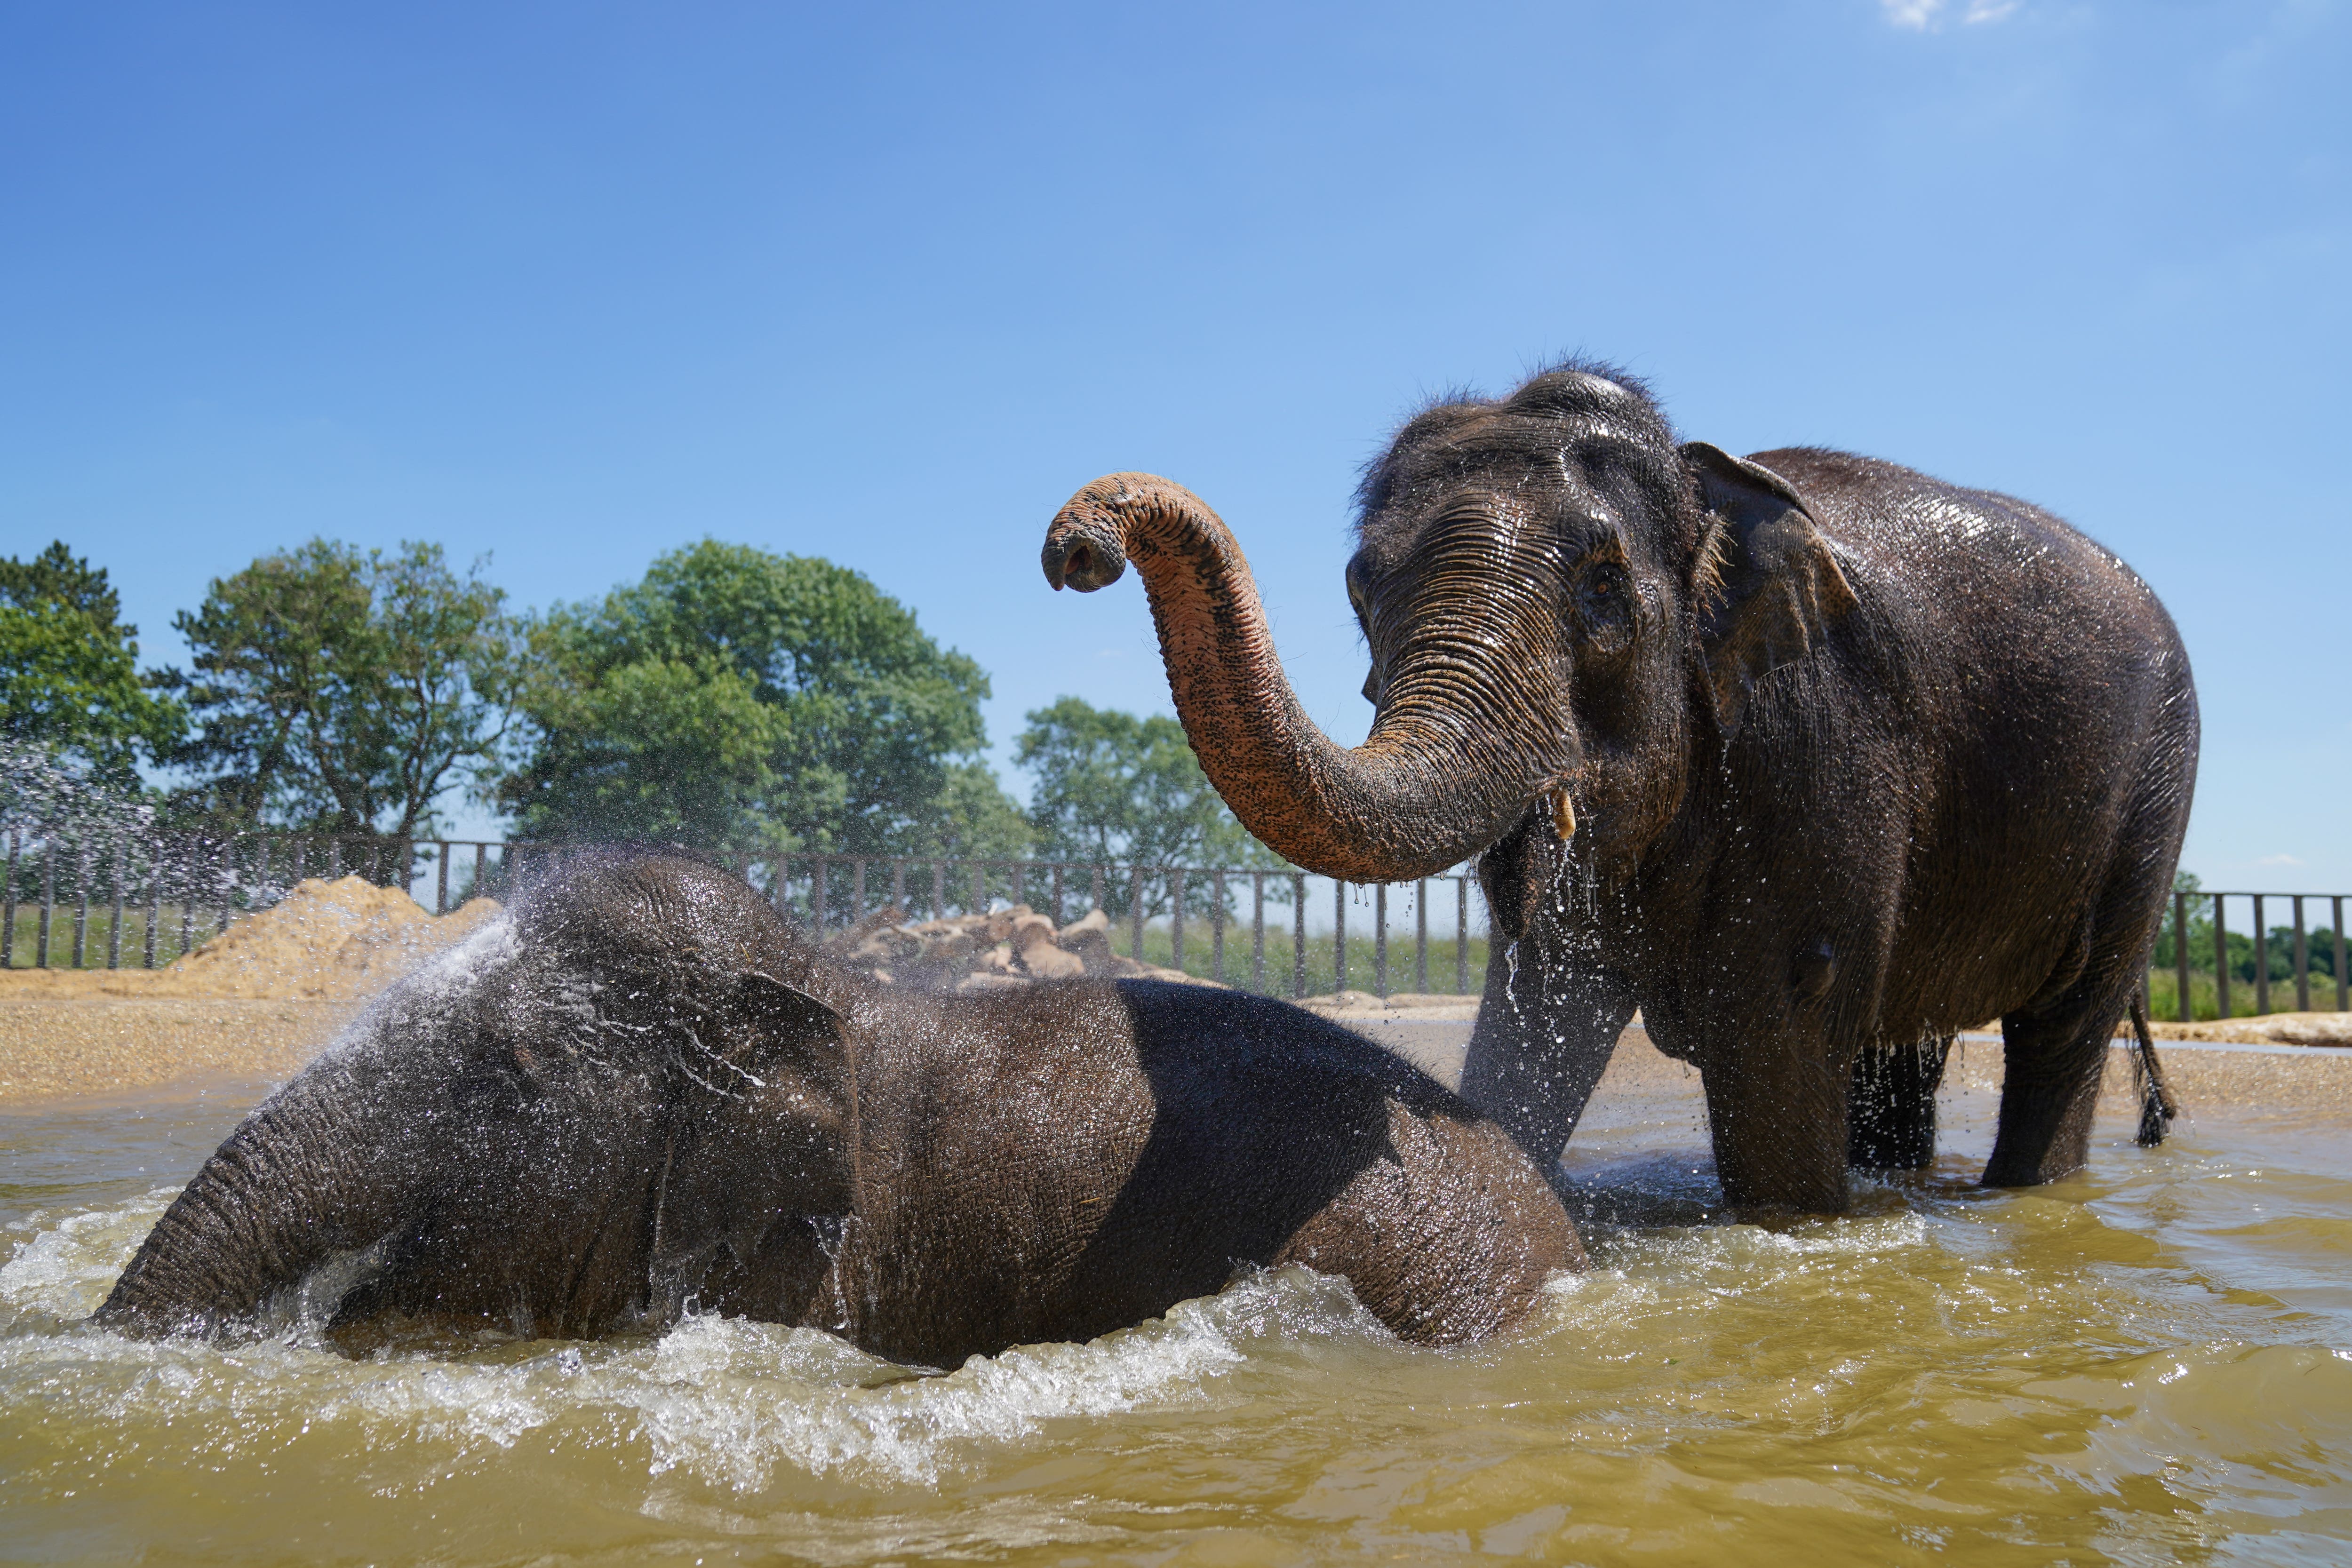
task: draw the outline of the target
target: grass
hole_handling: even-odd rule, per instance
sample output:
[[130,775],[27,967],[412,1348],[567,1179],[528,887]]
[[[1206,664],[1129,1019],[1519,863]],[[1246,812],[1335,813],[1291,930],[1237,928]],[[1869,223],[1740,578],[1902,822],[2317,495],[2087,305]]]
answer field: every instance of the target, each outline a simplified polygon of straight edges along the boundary
[[[2170,968],[2153,969],[2149,977],[2149,1009],[2152,1019],[2175,1022],[2180,1018],[2178,975]],[[2189,998],[2192,1019],[2201,1021],[2221,1018],[2213,973],[2191,969]],[[2313,1010],[2336,1010],[2338,1005],[2336,980],[2323,970],[2314,969],[2308,974],[2310,1004]],[[2254,984],[2232,975],[2230,985],[2230,1017],[2252,1017],[2261,1011]],[[2270,1012],[2295,1010],[2297,1002],[2294,979],[2273,979],[2269,988]]]
[[[1385,987],[1380,984],[1378,946],[1372,935],[1350,929],[1347,945],[1345,988],[1365,991],[1454,993],[1462,978],[1465,997],[1475,1001],[1483,988],[1489,946],[1485,936],[1473,936],[1468,941],[1466,977],[1457,966],[1456,937],[1432,936],[1427,943],[1425,984],[1417,960],[1412,932],[1409,929],[1390,932]],[[1294,994],[1294,928],[1286,921],[1278,929],[1269,917],[1266,934],[1264,986],[1255,986],[1250,925],[1245,922],[1229,923],[1225,930],[1223,977],[1216,972],[1213,930],[1205,918],[1187,920],[1184,963],[1176,965],[1171,928],[1163,921],[1147,925],[1142,958],[1146,962],[1281,997]],[[1306,944],[1306,995],[1323,995],[1341,988],[1337,973],[1338,946],[1332,933],[1309,935]],[[1121,922],[1111,932],[1115,951],[1132,957],[1132,927]]]
[[[50,927],[48,967],[55,968],[108,968],[109,941],[112,930],[111,909],[100,905],[89,909],[83,933],[83,960],[78,967],[75,960],[75,907],[61,904],[53,913]],[[39,911],[37,905],[18,904],[8,967],[27,969],[39,966]],[[127,968],[143,967],[147,924],[146,909],[124,909],[119,966]],[[157,925],[155,963],[159,967],[174,960],[184,950],[181,942],[182,907],[166,904]],[[191,946],[200,946],[217,932],[218,909],[200,907],[194,912]]]

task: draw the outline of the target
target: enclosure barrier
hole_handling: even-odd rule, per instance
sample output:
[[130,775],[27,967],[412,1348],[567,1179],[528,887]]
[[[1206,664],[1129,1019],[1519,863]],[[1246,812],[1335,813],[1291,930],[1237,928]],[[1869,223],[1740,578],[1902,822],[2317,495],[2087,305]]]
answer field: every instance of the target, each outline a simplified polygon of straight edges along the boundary
[[[1292,869],[797,854],[734,851],[715,855],[788,915],[821,936],[856,926],[887,908],[918,921],[1027,904],[1061,928],[1077,909],[1102,908],[1126,938],[1124,956],[1190,971],[1200,925],[1207,925],[1206,978],[1298,997],[1350,987],[1350,906],[1370,904],[1370,989],[1392,995],[1391,905],[1395,896],[1412,904],[1412,990],[1430,992],[1433,946],[1445,944],[1444,929],[1432,936],[1433,894],[1452,929],[1450,990],[1467,996],[1483,985],[1484,899],[1474,915],[1475,876],[1460,873],[1393,884],[1337,883]],[[139,967],[155,968],[226,930],[235,916],[271,906],[301,879],[357,874],[378,885],[402,888],[436,915],[476,894],[499,895],[564,848],[555,843],[248,833],[226,838],[74,838],[18,829],[8,831],[0,929],[0,967],[123,967],[129,935]],[[1310,883],[1330,887],[1329,965],[1321,964],[1322,932],[1309,932]],[[1268,938],[1270,903],[1287,936],[1287,974],[1276,973]],[[55,933],[61,909],[73,919],[69,953]],[[1247,973],[1230,949],[1247,921]],[[19,942],[20,910],[31,904],[30,942]],[[104,923],[103,956],[89,947],[94,922]]]
[[2179,1021],[2191,1021],[2192,950],[2197,946],[2191,915],[2197,901],[2210,900],[2210,939],[2218,1017],[2231,1018],[2231,996],[2232,971],[2227,920],[2227,900],[2241,899],[2250,903],[2252,968],[2255,1014],[2271,1013],[2270,928],[2263,916],[2267,902],[2273,908],[2283,901],[2291,906],[2289,978],[2295,995],[2294,1011],[2310,1011],[2312,992],[2307,905],[2326,902],[2330,905],[2333,944],[2330,966],[2336,1011],[2352,1011],[2352,963],[2347,963],[2345,894],[2311,894],[2199,890],[2174,893],[2171,935],[2175,967]]
[[[1391,904],[1400,897],[1412,904],[1412,991],[1432,991],[1432,947],[1444,945],[1451,925],[1451,973],[1437,977],[1454,994],[1474,994],[1483,986],[1485,914],[1474,876],[1459,873],[1395,884],[1334,883],[1293,869],[736,852],[717,855],[785,913],[821,936],[855,926],[887,907],[919,920],[1028,904],[1062,927],[1077,896],[1113,917],[1129,956],[1190,971],[1199,926],[1207,925],[1206,977],[1297,997],[1349,988],[1354,963],[1368,956],[1370,990],[1393,995]],[[157,967],[227,928],[236,915],[268,907],[301,879],[357,874],[378,885],[401,887],[436,915],[477,894],[497,895],[562,846],[533,842],[257,833],[215,838],[155,835],[71,836],[21,828],[8,830],[0,893],[0,967]],[[2292,913],[2286,960],[2295,1011],[2310,1011],[2315,989],[2309,914],[2326,904],[2334,944],[2324,973],[2336,1011],[2352,1011],[2343,895],[2196,890],[2173,894],[2169,924],[2175,1017],[2191,1021],[2195,982],[2210,972],[2217,1017],[2232,1017],[2231,903],[2247,912],[2253,1010],[2272,1011],[2273,934],[2266,915],[2283,907]],[[1322,931],[1309,933],[1310,883],[1329,888],[1328,965],[1321,961]],[[1245,967],[1229,950],[1245,920],[1249,939]],[[1268,904],[1277,905],[1276,928],[1288,954],[1270,950]],[[1368,944],[1350,936],[1351,915],[1370,924]]]

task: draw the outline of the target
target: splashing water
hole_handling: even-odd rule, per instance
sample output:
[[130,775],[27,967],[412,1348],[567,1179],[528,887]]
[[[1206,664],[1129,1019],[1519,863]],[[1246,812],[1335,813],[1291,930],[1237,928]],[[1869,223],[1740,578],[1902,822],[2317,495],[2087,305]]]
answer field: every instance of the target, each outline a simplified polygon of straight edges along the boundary
[[459,1354],[337,1356],[298,1320],[277,1339],[232,1346],[131,1341],[80,1326],[173,1192],[250,1096],[0,1118],[11,1174],[0,1217],[0,1529],[23,1555],[165,1562],[729,1560],[1095,1562],[1540,1559],[1777,1563],[2336,1562],[2352,1531],[2352,1171],[2335,1127],[2211,1114],[2160,1150],[2133,1148],[2127,1115],[2102,1121],[2091,1176],[2031,1193],[1981,1193],[1963,1184],[1990,1141],[1990,1093],[1947,1104],[1950,1147],[1930,1180],[1861,1184],[1853,1216],[1768,1226],[1721,1222],[1692,1095],[1597,1099],[1567,1167],[1595,1268],[1556,1285],[1541,1327],[1523,1338],[1444,1352],[1402,1346],[1358,1310],[1344,1285],[1297,1269],[1264,1274],[1093,1344],[1029,1346],[921,1375],[811,1332],[697,1316],[659,1335],[588,1344],[488,1337]]

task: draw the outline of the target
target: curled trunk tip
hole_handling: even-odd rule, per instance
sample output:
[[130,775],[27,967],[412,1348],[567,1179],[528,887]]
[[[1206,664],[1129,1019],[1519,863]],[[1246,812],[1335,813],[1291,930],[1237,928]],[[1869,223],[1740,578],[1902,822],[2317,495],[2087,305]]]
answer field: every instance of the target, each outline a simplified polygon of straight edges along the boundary
[[1050,523],[1041,559],[1049,584],[1091,591],[1117,580],[1131,562],[1144,580],[1177,710],[1203,770],[1244,825],[1279,854],[1308,871],[1361,883],[1428,875],[1458,863],[1507,830],[1566,759],[1543,756],[1450,704],[1424,695],[1384,705],[1364,746],[1349,750],[1335,745],[1308,719],[1282,671],[1248,565],[1228,528],[1186,487],[1157,476],[1124,472],[1098,478],[1074,495]]

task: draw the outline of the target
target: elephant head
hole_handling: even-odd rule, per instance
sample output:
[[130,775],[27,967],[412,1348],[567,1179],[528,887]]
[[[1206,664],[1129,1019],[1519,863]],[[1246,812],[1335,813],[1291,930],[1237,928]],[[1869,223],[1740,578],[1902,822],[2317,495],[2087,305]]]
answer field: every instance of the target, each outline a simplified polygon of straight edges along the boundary
[[838,1016],[793,984],[782,925],[739,879],[692,862],[593,852],[570,857],[523,894],[511,915],[394,991],[345,1040],[247,1119],[164,1214],[96,1319],[134,1332],[234,1332],[327,1280],[341,1303],[321,1302],[340,1340],[387,1322],[584,1335],[667,1311],[694,1291],[806,1296],[824,1269],[814,1227],[854,1207],[854,1064]]
[[1091,591],[1117,580],[1130,560],[1144,578],[1179,713],[1204,769],[1245,827],[1307,870],[1360,883],[1407,879],[1443,871],[1543,814],[1605,873],[1627,872],[1682,803],[1697,748],[1737,731],[1756,682],[1813,646],[1853,604],[1853,595],[1805,499],[1776,473],[1702,443],[1681,444],[1640,384],[1602,369],[1572,364],[1538,375],[1506,398],[1446,400],[1412,418],[1363,479],[1348,590],[1372,659],[1364,691],[1377,713],[1363,746],[1341,749],[1307,719],[1282,674],[1246,563],[1223,523],[1187,489],[1150,475],[1111,475],[1081,489],[1051,523],[1042,560],[1050,583]]

